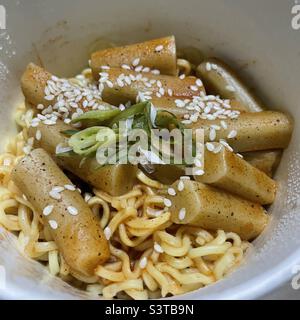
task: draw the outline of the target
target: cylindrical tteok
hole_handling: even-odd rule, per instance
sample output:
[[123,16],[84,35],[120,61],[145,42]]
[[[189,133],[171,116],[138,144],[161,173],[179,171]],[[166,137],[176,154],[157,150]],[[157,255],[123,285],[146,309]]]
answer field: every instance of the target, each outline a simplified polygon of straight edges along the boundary
[[221,124],[221,119],[213,120],[201,119],[189,126],[192,128],[205,128],[205,141],[210,143],[209,132],[212,125],[220,127],[220,129],[216,131],[216,136],[214,141],[218,141],[221,139],[226,140],[233,149],[237,152],[242,152],[286,148],[290,141],[293,128],[293,121],[291,117],[281,112],[273,111],[262,111],[264,112],[246,113],[241,113],[238,117],[233,119],[229,118],[225,120],[226,124],[226,130]]
[[204,171],[203,175],[194,176],[195,180],[200,182],[209,184],[237,195],[245,199],[265,205],[273,203],[276,193],[277,187],[276,182],[263,172],[259,170],[234,153],[221,146],[223,148],[217,153],[211,152],[207,150],[205,152]]
[[[202,61],[200,65],[197,68],[197,74],[203,81],[208,92],[220,96],[225,99],[234,99],[244,105],[246,112],[260,112],[265,110],[265,107],[258,97],[247,87],[234,71],[234,70],[222,61],[216,58],[209,58]],[[280,150],[274,150],[270,151],[266,150],[267,151],[249,152],[245,157],[250,163],[271,176],[281,159],[282,151]]]
[[56,125],[48,125],[41,123],[36,127],[30,127],[28,135],[35,138],[38,130],[41,136],[39,140],[35,139],[34,147],[45,149],[55,160],[59,166],[69,171],[94,187],[115,196],[123,194],[131,190],[136,180],[137,167],[129,164],[125,164],[109,165],[99,168],[96,158],[87,158],[84,162],[80,156],[67,157],[59,156],[57,152],[64,147],[68,146],[67,142],[68,138],[62,133],[73,128],[58,120]]
[[91,56],[91,66],[95,80],[99,78],[99,73],[103,71],[102,67],[121,67],[122,65],[126,65],[134,69],[137,67],[142,69],[146,67],[152,70],[159,70],[161,74],[164,74],[173,76],[177,75],[177,63],[175,37],[173,36],[166,37],[134,44],[118,47],[109,48],[95,52]]
[[[217,230],[221,229],[227,232],[236,232],[243,240],[251,240],[257,237],[263,230],[267,224],[268,220],[268,216],[262,206],[258,204],[241,198],[198,182],[189,180],[182,180],[174,183],[172,186],[176,191],[176,196],[167,195],[172,204],[170,208],[171,214],[171,219],[174,223],[181,224],[186,224],[194,226],[198,226],[210,230]],[[178,190],[179,183],[183,183],[184,187]]]
[[[64,189],[65,185],[72,185],[72,183],[51,158],[43,149],[36,149],[21,160],[14,169],[12,173],[12,179],[21,192],[26,196],[35,209],[42,217],[44,223],[48,225],[51,233],[56,243],[66,262],[72,270],[81,274],[89,276],[93,275],[96,267],[100,264],[104,263],[109,257],[109,248],[100,225],[100,221],[98,217],[94,215],[80,194],[77,190]],[[61,191],[53,192],[58,187],[64,187]]]
[[198,77],[203,81],[206,88],[208,92],[212,94],[219,95],[224,99],[236,100],[242,103],[246,107],[249,112],[259,112],[264,109],[262,103],[243,83],[231,68],[223,62],[216,58],[208,58],[201,62],[196,71]]
[[[27,102],[31,104],[35,107],[41,103],[44,107],[48,107],[50,105],[54,106],[57,101],[57,96],[50,100],[46,99],[45,89],[47,86],[49,80],[53,79],[53,75],[41,67],[36,65],[33,63],[29,63],[21,78],[21,86],[22,90]],[[77,106],[84,111],[88,111],[92,110],[92,106],[85,105],[86,98],[83,96],[81,100],[76,102]],[[99,99],[94,99],[97,104],[103,109],[110,109],[114,107],[105,102]],[[71,108],[70,113],[77,111],[75,108]],[[52,80],[54,83],[56,81]]]
[[103,79],[98,80],[103,84],[104,88],[102,92],[102,96],[103,100],[114,105],[118,105],[120,103],[125,103],[130,101],[135,103],[139,92],[146,96],[157,97],[168,97],[171,89],[173,98],[178,97],[184,99],[191,98],[200,94],[204,94],[205,90],[202,83],[197,82],[197,78],[192,76],[186,77],[183,80],[178,77],[166,75],[155,75],[151,73],[142,73],[120,68],[110,68],[109,70],[105,70],[102,74]]

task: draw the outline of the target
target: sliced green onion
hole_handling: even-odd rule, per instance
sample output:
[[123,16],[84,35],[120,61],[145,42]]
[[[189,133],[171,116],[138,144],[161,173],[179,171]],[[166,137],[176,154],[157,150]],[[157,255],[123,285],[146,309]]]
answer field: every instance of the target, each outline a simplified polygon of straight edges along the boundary
[[155,123],[158,127],[163,128],[171,129],[170,126],[171,125],[172,125],[181,130],[185,129],[184,128],[184,125],[180,122],[174,114],[168,111],[164,110],[161,110],[157,112]]
[[96,123],[100,124],[103,122],[111,119],[117,115],[121,113],[122,112],[118,109],[112,109],[110,110],[97,110],[89,111],[77,117],[70,122],[75,123],[77,123],[83,121],[92,121]]
[[73,151],[69,151],[58,153],[57,152],[56,157],[72,157],[76,156],[76,153],[72,150]]
[[72,147],[74,152],[77,154],[86,157],[95,154],[99,147],[103,147],[105,148],[114,143],[115,143],[117,137],[114,131],[108,127],[100,126],[95,126],[83,130],[75,134],[70,138],[68,142],[70,147]]
[[107,127],[102,127],[102,129],[97,132],[96,139],[99,143],[100,141],[101,148],[104,147],[104,148],[116,142],[116,140],[117,136],[113,130]]
[[103,128],[107,129],[105,128],[107,127],[100,127],[94,126],[96,127],[91,127],[83,130],[71,136],[71,137],[68,142],[70,147],[72,147],[74,152],[77,154],[84,156],[90,155],[92,153],[96,152],[97,149],[100,144],[96,139],[98,132]]
[[60,131],[61,133],[68,137],[70,137],[75,134],[79,132],[78,130],[74,130],[70,129],[68,130]]
[[151,104],[148,102],[143,102],[133,105],[126,109],[121,112],[110,121],[108,126],[111,127],[115,124],[119,123],[120,121],[125,120],[131,117],[144,112],[145,108],[148,104]]

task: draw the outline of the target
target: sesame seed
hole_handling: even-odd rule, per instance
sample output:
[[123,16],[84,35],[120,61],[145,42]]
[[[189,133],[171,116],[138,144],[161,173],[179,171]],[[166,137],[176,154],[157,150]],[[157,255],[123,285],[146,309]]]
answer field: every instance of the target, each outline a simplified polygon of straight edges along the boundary
[[65,186],[64,184],[64,188],[67,190],[71,191],[75,191],[76,189],[76,187],[75,186],[70,184],[66,184]]
[[171,207],[172,205],[172,203],[170,199],[165,198],[164,201],[164,205],[167,207]]
[[46,216],[47,216],[52,213],[54,206],[53,205],[50,205],[46,206],[43,210],[43,215]]
[[195,113],[196,114],[192,114],[190,117],[190,120],[195,123],[195,121],[196,123],[198,119],[198,115]]
[[129,76],[125,76],[124,81],[129,85],[130,85],[132,81],[130,77]]
[[238,153],[236,153],[237,156],[243,159],[244,158],[242,154]]
[[67,209],[70,214],[74,216],[78,214],[78,212],[77,208],[76,208],[72,206],[68,206]]
[[222,119],[220,123],[223,128],[223,129],[227,129],[227,123],[223,120]]
[[47,119],[43,121],[44,124],[49,125],[54,125],[57,123],[55,121],[48,119]]
[[162,86],[162,84],[160,80],[157,81],[157,85],[160,89]]
[[198,91],[198,87],[193,85],[189,87],[191,88],[190,89],[193,91]]
[[118,77],[116,81],[118,85],[118,86],[123,87],[124,87],[124,82],[119,78]]
[[162,247],[156,242],[154,244],[154,250],[159,253],[163,253],[164,251]]
[[180,191],[180,192],[184,190],[184,182],[181,180],[180,180],[177,187],[178,191]]
[[151,73],[155,75],[159,75],[160,73],[160,71],[156,69],[152,70]]
[[48,87],[45,87],[44,92],[46,96],[50,95],[50,91]]
[[207,71],[211,71],[212,70],[212,66],[211,63],[207,62],[206,65],[206,69]]
[[222,128],[220,126],[216,125],[212,125],[210,126],[212,129],[219,130]]
[[42,104],[38,104],[37,107],[37,109],[42,110],[44,109],[44,106]]
[[179,220],[181,220],[181,221],[185,219],[186,213],[186,209],[185,208],[181,208],[178,215]]
[[188,176],[182,176],[181,175],[180,180],[190,180],[190,177]]
[[214,144],[208,142],[207,144],[206,142],[206,146],[207,150],[212,151],[210,152],[214,151],[215,147],[214,148]]
[[108,227],[107,226],[104,230],[104,234],[106,239],[108,240],[111,238],[112,232],[111,234],[111,229]]
[[28,145],[23,147],[23,151],[25,154],[29,154],[31,150],[31,146]]
[[175,102],[176,106],[180,108],[186,107],[185,106],[185,102],[179,99],[176,99]]
[[52,190],[49,192],[50,197],[56,200],[60,200],[62,198],[60,193],[56,192]]
[[160,88],[159,91],[160,94],[163,95],[165,94],[165,90],[162,88]]
[[146,73],[150,72],[150,68],[148,67],[144,67],[142,71],[142,72],[146,72]]
[[184,80],[186,76],[185,75],[185,74],[183,74],[179,76],[179,79],[183,80],[183,78]]
[[58,186],[56,186],[52,188],[52,191],[55,192],[59,193],[63,191],[64,191],[64,187]]
[[[106,83],[109,88],[113,88],[113,83],[111,81],[107,80]],[[130,83],[129,82],[129,84],[130,84]]]
[[142,269],[146,268],[148,260],[147,261],[147,257],[144,257],[140,260],[139,265],[141,269]]
[[192,121],[190,120],[184,120],[180,122],[183,124],[184,124],[188,125],[192,123]]
[[137,58],[132,61],[132,65],[135,67],[139,65],[140,60],[141,59]]
[[209,132],[209,137],[210,141],[214,141],[216,138],[216,132],[214,128],[211,128]]
[[211,66],[213,70],[217,70],[218,68],[219,67],[215,64],[211,64]]
[[202,87],[203,85],[202,81],[199,79],[197,79],[196,82],[196,84],[198,87]]
[[204,173],[204,170],[200,169],[198,169],[194,171],[194,175],[199,176],[204,175],[205,171]]
[[138,65],[135,69],[135,72],[141,72],[143,68],[143,67],[141,64],[139,67]]
[[126,64],[122,64],[121,68],[128,70],[131,70],[130,66]]
[[202,165],[202,163],[200,159],[195,159],[195,161],[194,162],[197,167],[201,167]]
[[84,195],[84,199],[86,203],[87,202],[92,198],[92,195],[89,193],[87,191]]
[[159,52],[163,50],[163,45],[158,45],[155,49],[156,52]]
[[224,145],[220,144],[216,147],[215,148],[213,152],[213,153],[217,154],[218,153],[222,150],[223,146]]
[[235,130],[231,130],[227,137],[229,139],[235,138],[237,135],[237,131]]
[[44,100],[51,101],[56,97],[53,95],[47,95],[44,97],[46,99]]
[[36,140],[40,141],[42,136],[42,135],[40,130],[37,130],[35,135],[36,139]]
[[49,220],[49,224],[51,228],[55,230],[56,229],[58,228],[58,223],[54,220]]
[[167,91],[169,96],[172,96],[173,94],[173,93],[172,89],[168,89]]
[[228,85],[227,84],[226,89],[231,92],[235,92],[236,91],[234,87],[230,85]]
[[101,66],[101,69],[105,70],[109,70],[110,68],[111,67],[104,65],[106,66]]
[[172,196],[175,196],[176,194],[176,192],[174,188],[168,188],[168,194]]
[[107,77],[110,75],[106,72],[101,72],[98,74],[102,77]]

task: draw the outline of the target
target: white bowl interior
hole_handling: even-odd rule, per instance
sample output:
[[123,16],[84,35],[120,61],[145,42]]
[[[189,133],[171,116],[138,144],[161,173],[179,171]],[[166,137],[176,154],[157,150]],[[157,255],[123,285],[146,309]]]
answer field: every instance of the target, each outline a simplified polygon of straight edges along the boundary
[[[300,200],[300,148],[299,133],[300,127],[296,120],[300,117],[298,91],[298,80],[300,72],[300,54],[299,39],[300,31],[293,30],[291,26],[291,9],[293,1],[270,0],[262,1],[208,0],[162,1],[156,0],[148,1],[130,0],[122,1],[78,0],[24,1],[8,0],[2,2],[6,9],[7,17],[7,30],[0,32],[0,117],[1,150],[10,135],[16,132],[12,117],[14,108],[23,100],[19,84],[19,77],[29,61],[41,62],[52,72],[62,76],[69,76],[79,71],[86,65],[90,52],[111,41],[122,44],[171,34],[175,35],[179,47],[197,47],[205,54],[220,57],[239,70],[242,77],[264,99],[266,106],[289,112],[296,121],[294,133],[290,146],[285,152],[276,177],[280,185],[276,201],[270,210],[272,221],[264,232],[255,242],[255,247],[248,255],[246,261],[239,269],[222,281],[195,292],[187,294],[182,298],[197,299],[250,298],[260,297],[292,276],[292,267],[300,261]],[[20,255],[16,248],[14,237],[0,228],[0,265],[6,266],[7,278],[7,289],[0,293],[4,298],[83,298],[87,296],[58,279],[50,276],[42,266]]]

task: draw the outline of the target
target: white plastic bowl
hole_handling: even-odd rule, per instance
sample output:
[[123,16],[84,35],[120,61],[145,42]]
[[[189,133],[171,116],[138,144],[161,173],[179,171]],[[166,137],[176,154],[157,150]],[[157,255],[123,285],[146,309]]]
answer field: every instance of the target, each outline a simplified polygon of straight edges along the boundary
[[[239,269],[224,280],[200,290],[180,297],[186,299],[247,299],[258,298],[292,278],[292,270],[300,261],[300,158],[299,121],[300,116],[299,97],[300,51],[299,41],[300,31],[293,30],[291,25],[293,1],[269,0],[262,1],[258,0],[187,0],[183,1],[161,0],[143,1],[139,0],[111,1],[91,0],[64,0],[24,1],[8,0],[1,3],[6,7],[7,21],[7,30],[0,32],[0,131],[2,148],[8,135],[15,133],[15,127],[12,120],[12,113],[17,104],[23,100],[19,85],[20,75],[29,61],[39,62],[40,58],[47,69],[59,75],[69,76],[81,70],[85,65],[90,52],[99,45],[103,37],[122,44],[171,34],[175,34],[177,42],[181,47],[190,46],[197,47],[207,54],[219,56],[240,70],[241,75],[251,86],[255,87],[268,106],[291,113],[296,121],[293,138],[289,147],[285,152],[276,176],[280,186],[276,201],[270,210],[272,221],[264,232],[255,242],[255,248],[248,256],[246,261]],[[6,267],[6,289],[0,292],[0,298],[59,299],[87,298],[86,294],[74,289],[59,279],[49,276],[47,271],[39,264],[20,255],[15,247],[14,237],[9,235],[2,229],[0,233],[0,264]]]

